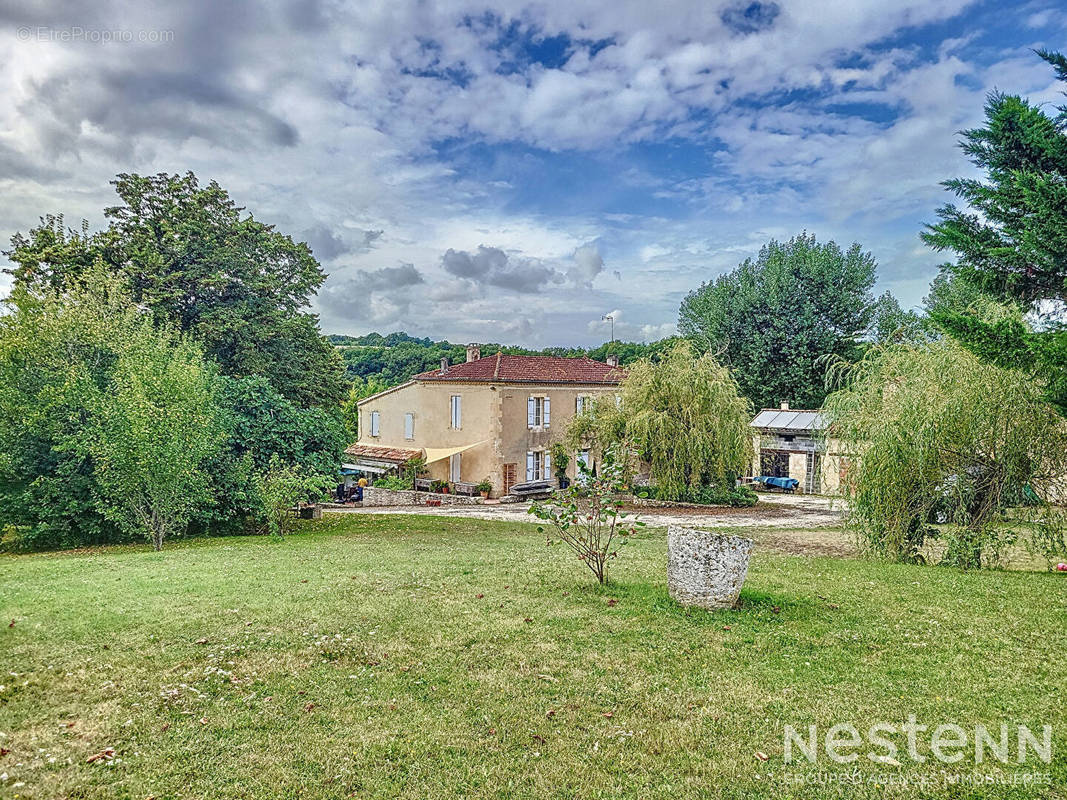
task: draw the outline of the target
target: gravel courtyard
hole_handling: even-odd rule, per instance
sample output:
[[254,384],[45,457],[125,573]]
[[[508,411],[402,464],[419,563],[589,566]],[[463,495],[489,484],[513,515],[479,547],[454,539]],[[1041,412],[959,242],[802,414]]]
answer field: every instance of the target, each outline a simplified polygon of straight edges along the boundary
[[[627,510],[650,528],[664,528],[672,524],[707,529],[742,529],[760,546],[783,553],[809,555],[853,556],[857,552],[851,540],[843,531],[843,505],[826,497],[761,493],[759,503],[753,508],[636,508]],[[530,523],[536,521],[528,514],[529,504],[466,505],[433,507],[408,505],[360,508],[328,506],[324,510],[330,514],[398,515],[431,516]]]
[[[707,528],[744,528],[748,527],[800,529],[838,527],[842,525],[842,506],[826,497],[761,493],[759,503],[754,507],[741,509],[718,507],[704,509],[690,508],[636,508],[629,511],[650,527],[663,527],[677,524]],[[533,521],[528,512],[529,503],[466,505],[430,507],[409,505],[376,507],[326,507],[325,511],[332,513],[375,514],[409,514],[523,522]]]

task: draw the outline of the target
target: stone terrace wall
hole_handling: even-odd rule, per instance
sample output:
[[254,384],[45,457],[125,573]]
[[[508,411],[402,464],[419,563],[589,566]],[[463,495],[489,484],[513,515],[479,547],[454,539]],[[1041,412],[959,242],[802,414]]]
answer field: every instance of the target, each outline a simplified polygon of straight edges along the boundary
[[427,500],[439,501],[443,505],[475,505],[480,502],[480,498],[450,494],[443,494],[410,490],[393,490],[377,487],[366,487],[364,491],[362,507],[425,505]]

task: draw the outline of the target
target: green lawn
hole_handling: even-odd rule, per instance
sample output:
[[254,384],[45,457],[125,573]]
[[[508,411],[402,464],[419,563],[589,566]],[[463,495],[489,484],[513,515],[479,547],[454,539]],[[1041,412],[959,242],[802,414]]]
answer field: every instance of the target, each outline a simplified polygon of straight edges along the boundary
[[[0,740],[0,796],[161,798],[476,797],[512,798],[925,796],[1064,797],[1067,783],[1067,583],[1062,575],[1032,572],[962,572],[756,550],[738,612],[688,613],[670,601],[665,587],[665,532],[648,530],[622,549],[611,586],[601,590],[562,546],[547,548],[533,527],[429,517],[330,515],[286,539],[236,538],[170,543],[161,554],[139,547],[0,558]],[[864,779],[931,778],[930,786],[789,784],[786,775],[848,771],[823,758],[818,764],[783,764],[782,725],[807,725],[903,723],[911,713],[926,724],[1053,726],[1053,763],[983,764],[981,773],[1048,773],[1052,786],[945,786],[941,772],[974,773],[973,753],[956,765],[859,763]],[[115,757],[87,764],[87,758],[110,747]]]

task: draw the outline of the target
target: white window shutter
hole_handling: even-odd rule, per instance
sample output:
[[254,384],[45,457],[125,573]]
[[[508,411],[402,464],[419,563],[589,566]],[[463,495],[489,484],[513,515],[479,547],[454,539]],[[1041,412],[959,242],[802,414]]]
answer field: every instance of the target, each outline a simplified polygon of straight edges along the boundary
[[532,396],[528,398],[528,428],[534,428],[536,423],[536,399]]
[[413,413],[409,413],[405,414],[405,439],[410,440],[414,438],[414,418]]
[[526,479],[528,481],[534,480],[534,453],[528,451],[527,454]]
[[378,411],[373,411],[371,414],[371,422],[370,429],[371,436],[375,437],[379,435],[380,427],[380,417]]
[[546,397],[543,400],[543,421],[542,421],[544,428],[549,428],[550,424],[550,398]]
[[544,467],[543,469],[544,473],[542,477],[546,479],[550,478],[552,474],[551,469],[551,457],[547,450],[544,454]]
[[575,409],[576,414],[582,414],[584,407],[584,397],[581,395],[576,396]]

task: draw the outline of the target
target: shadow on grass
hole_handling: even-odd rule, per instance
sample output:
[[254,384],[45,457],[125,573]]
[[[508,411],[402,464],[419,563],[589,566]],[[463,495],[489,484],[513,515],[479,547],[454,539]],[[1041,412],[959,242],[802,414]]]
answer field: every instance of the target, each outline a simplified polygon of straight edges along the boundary
[[757,589],[742,589],[737,605],[731,609],[708,610],[702,608],[682,605],[670,597],[666,583],[653,582],[611,582],[603,585],[593,583],[577,586],[570,592],[577,598],[596,599],[623,613],[633,616],[656,615],[676,619],[695,626],[715,626],[741,624],[748,622],[766,623],[769,619],[787,620],[791,623],[803,623],[810,620],[826,618],[826,605],[816,597],[771,593]]

